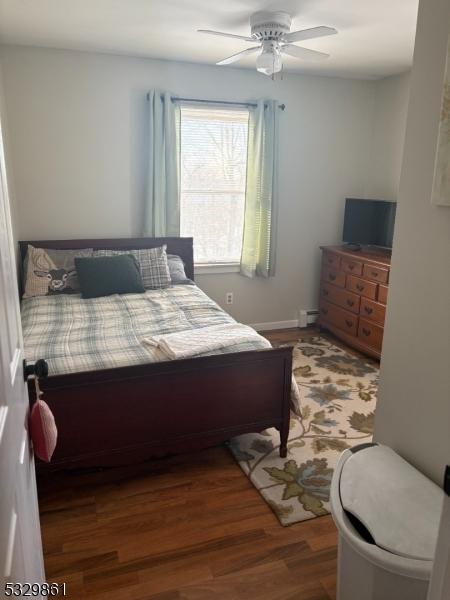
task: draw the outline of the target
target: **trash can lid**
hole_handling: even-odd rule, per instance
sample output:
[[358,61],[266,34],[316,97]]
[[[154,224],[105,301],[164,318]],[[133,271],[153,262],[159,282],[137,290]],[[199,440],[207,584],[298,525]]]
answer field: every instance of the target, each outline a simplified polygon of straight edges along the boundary
[[351,453],[343,466],[339,483],[341,501],[344,509],[362,523],[372,537],[375,544],[389,552],[403,557],[422,560],[433,561],[437,538],[444,494],[440,488],[387,446],[379,445],[372,445],[357,449]]

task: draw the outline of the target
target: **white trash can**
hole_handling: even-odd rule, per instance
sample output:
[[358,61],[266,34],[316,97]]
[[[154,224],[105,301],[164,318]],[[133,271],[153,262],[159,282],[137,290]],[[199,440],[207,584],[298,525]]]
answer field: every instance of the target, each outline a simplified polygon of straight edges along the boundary
[[346,451],[342,454],[334,472],[331,488],[331,511],[339,533],[337,600],[426,600],[438,533],[444,491],[388,447],[376,444],[362,444]]

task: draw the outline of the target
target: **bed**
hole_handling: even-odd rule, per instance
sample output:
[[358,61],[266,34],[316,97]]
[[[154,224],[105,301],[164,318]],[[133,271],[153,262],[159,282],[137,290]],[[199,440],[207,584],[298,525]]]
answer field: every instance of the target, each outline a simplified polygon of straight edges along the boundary
[[[220,443],[236,435],[275,426],[280,432],[280,456],[286,456],[290,406],[292,349],[288,348],[255,347],[248,344],[231,345],[223,353],[176,360],[164,360],[139,342],[139,327],[151,327],[152,331],[165,332],[182,322],[181,327],[191,329],[235,321],[193,284],[138,294],[129,294],[90,301],[71,295],[27,299],[22,305],[24,332],[25,358],[31,363],[40,358],[49,359],[49,376],[41,382],[44,399],[54,413],[58,428],[58,443],[51,464],[38,463],[38,470],[115,466],[172,453],[185,452]],[[183,259],[187,277],[194,281],[192,238],[134,238],[128,239],[42,241],[20,241],[21,258],[25,258],[28,244],[47,249],[79,249],[84,248],[125,250],[156,247],[166,244],[168,253],[179,255]],[[55,317],[77,315],[77,329],[71,320],[64,330]],[[35,400],[34,383],[29,381],[30,402]],[[102,335],[95,338],[96,323],[101,323]]]

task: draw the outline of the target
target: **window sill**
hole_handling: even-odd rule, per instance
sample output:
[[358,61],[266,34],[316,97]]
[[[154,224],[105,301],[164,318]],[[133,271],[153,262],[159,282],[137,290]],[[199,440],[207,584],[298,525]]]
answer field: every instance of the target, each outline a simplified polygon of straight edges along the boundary
[[194,265],[194,275],[213,274],[238,273],[240,272],[240,265],[237,263],[220,263],[216,264],[200,264]]

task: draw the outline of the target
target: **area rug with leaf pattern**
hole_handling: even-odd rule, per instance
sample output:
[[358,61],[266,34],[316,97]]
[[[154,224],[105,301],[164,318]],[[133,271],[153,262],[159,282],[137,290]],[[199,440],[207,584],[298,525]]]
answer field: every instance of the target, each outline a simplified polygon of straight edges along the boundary
[[279,458],[279,435],[277,430],[269,429],[257,434],[245,434],[232,439],[228,445],[242,469],[278,517],[282,525],[288,525],[328,513],[331,478],[340,453],[351,446],[370,441],[372,436],[379,370],[377,362],[354,356],[334,345],[322,337],[307,337],[299,339],[293,350],[293,369],[300,393],[301,416],[291,414],[288,454],[285,459]]

